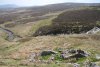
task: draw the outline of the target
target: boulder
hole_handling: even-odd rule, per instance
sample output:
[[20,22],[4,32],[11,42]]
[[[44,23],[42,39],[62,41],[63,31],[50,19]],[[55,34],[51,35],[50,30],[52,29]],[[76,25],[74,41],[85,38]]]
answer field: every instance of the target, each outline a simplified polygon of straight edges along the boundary
[[89,54],[88,53],[84,51],[79,49],[79,50],[70,49],[70,50],[63,51],[61,55],[61,58],[66,59],[76,58],[76,59],[89,56]]
[[46,50],[48,51],[43,51],[41,52],[41,56],[45,56],[55,54],[57,54],[57,52],[50,50]]

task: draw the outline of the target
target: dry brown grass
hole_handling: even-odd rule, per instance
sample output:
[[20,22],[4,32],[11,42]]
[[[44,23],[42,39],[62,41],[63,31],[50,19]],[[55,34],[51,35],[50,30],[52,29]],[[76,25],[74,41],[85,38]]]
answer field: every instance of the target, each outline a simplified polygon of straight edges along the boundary
[[19,57],[23,57],[23,58],[28,56],[30,53],[35,52],[41,52],[43,50],[54,50],[56,48],[76,48],[74,49],[78,48],[76,49],[81,49],[89,51],[94,50],[98,52],[99,52],[100,48],[100,47],[97,46],[100,46],[100,42],[98,40],[94,40],[89,37],[88,35],[86,36],[82,34],[80,35],[75,35],[77,34],[71,35],[67,35],[61,34],[63,35],[51,36],[44,36],[34,37],[30,40],[25,42],[22,42],[20,43],[21,47],[20,46],[16,52],[13,52],[19,54]]

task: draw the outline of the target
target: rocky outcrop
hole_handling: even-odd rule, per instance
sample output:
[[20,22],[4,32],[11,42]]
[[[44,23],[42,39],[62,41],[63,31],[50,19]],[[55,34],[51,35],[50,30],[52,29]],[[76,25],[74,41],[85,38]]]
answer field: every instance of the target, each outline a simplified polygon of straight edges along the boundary
[[[91,56],[90,55],[90,54],[83,50],[79,49],[65,49],[63,50],[59,51],[61,52],[57,51],[49,50],[45,50],[41,52],[38,53],[34,52],[29,55],[28,62],[36,63],[40,63],[49,64],[53,62],[53,63],[58,64],[63,62],[67,64],[68,65],[71,65],[71,67],[81,67],[82,64],[82,67],[96,67],[100,67],[100,66],[98,66],[98,63],[90,61],[91,60],[85,59],[84,61],[80,61],[83,63],[77,63],[77,61],[80,62],[77,60],[80,60],[80,58],[87,57]],[[69,60],[73,59],[76,58],[76,62],[70,62]],[[43,59],[45,56],[46,58],[49,57],[48,59]],[[56,60],[58,59],[62,59],[60,61]],[[67,60],[67,63],[66,62]]]
[[86,34],[95,34],[99,32],[100,32],[100,28],[96,27],[94,27],[94,28],[87,32]]
[[[63,50],[59,52],[60,51],[46,50],[45,50],[41,52],[37,53],[33,53],[30,55],[29,56],[29,61],[31,62],[35,62],[39,61],[40,63],[40,60],[43,61],[45,60],[49,62],[49,61],[52,62],[60,60],[67,61],[71,62],[68,60],[75,59],[75,61],[79,60],[81,58],[90,56],[90,54],[85,51],[78,49],[77,50],[71,49],[66,49],[68,50]],[[41,57],[41,58],[40,59],[40,57]],[[47,59],[44,59],[45,58]],[[77,65],[76,64],[76,66],[77,66]]]
[[84,51],[79,49],[80,50],[67,50],[62,52],[61,55],[61,56],[64,60],[74,58],[79,59],[80,58],[89,56],[89,54],[88,53]]

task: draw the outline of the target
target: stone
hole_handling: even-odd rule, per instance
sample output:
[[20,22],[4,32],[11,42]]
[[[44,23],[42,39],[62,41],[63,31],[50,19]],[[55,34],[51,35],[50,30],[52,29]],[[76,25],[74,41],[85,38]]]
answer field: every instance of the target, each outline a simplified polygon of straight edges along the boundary
[[43,51],[41,52],[41,56],[45,56],[55,54],[59,53],[51,50],[46,50],[48,51]]
[[76,59],[89,56],[90,55],[86,52],[82,50],[78,49],[78,50],[71,49],[69,50],[63,51],[61,54],[61,58],[66,59],[76,58]]
[[86,57],[90,55],[88,53],[84,51],[79,49],[78,51],[77,49],[77,54],[80,54]]

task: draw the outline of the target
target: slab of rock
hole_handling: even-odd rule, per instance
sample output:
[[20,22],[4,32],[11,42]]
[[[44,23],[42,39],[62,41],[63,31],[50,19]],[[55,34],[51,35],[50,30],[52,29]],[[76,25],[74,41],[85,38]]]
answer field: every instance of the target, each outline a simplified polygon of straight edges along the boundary
[[50,50],[45,50],[47,51],[42,51],[40,55],[43,56],[52,55],[53,54],[57,54],[58,52]]

